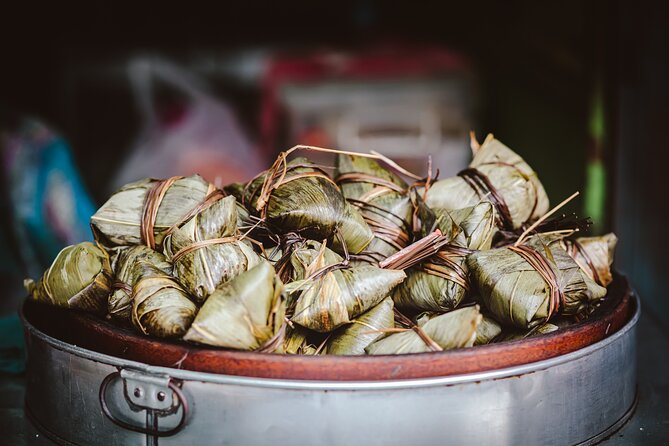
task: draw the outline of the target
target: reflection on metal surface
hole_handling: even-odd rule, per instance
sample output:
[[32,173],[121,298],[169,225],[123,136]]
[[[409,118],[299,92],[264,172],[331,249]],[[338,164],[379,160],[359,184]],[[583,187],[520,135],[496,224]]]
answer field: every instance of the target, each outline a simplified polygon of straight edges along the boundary
[[608,438],[624,426],[631,418],[634,414],[636,410],[638,403],[638,392],[635,392],[635,398],[633,404],[623,416],[607,429],[599,434],[575,446],[589,446],[593,445],[598,444]]

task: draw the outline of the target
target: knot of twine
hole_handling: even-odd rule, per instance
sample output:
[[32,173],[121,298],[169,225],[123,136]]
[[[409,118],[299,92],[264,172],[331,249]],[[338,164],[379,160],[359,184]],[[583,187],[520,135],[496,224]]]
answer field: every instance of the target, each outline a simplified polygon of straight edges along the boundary
[[504,199],[499,193],[485,174],[474,168],[468,168],[458,173],[458,176],[464,179],[467,184],[475,191],[480,198],[484,198],[489,200],[497,210],[497,223],[500,228],[509,231],[513,231],[513,221],[508,207]]
[[565,250],[573,257],[578,254],[585,260],[587,268],[591,271],[594,281],[603,286],[603,283],[600,277],[592,259],[585,249],[581,243],[576,240],[565,239],[562,240]]
[[[156,246],[154,230],[158,212],[163,199],[171,186],[177,181],[184,178],[183,176],[174,176],[167,179],[157,181],[148,192],[143,203],[142,215],[140,223],[140,235],[142,243],[154,250]],[[224,192],[210,184],[205,198],[183,216],[178,221],[165,231],[165,235],[169,235],[178,227],[198,213],[206,209],[227,195]]]
[[556,274],[545,257],[540,254],[537,250],[526,245],[522,245],[516,246],[512,245],[507,248],[520,256],[526,261],[538,272],[549,288],[550,297],[547,320],[554,315],[558,311],[560,307],[564,306],[565,298],[563,290],[560,288]]

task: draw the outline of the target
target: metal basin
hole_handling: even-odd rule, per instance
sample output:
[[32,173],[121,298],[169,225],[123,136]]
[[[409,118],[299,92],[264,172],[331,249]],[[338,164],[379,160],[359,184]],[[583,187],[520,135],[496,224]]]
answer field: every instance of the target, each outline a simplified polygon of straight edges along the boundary
[[[629,417],[635,405],[636,387],[635,329],[639,315],[638,299],[631,297],[630,316],[616,332],[581,349],[527,364],[469,373],[411,379],[341,380],[259,378],[155,366],[85,349],[46,334],[24,316],[28,350],[26,412],[42,433],[62,444],[144,445],[149,444],[174,445],[190,444],[205,445],[349,445],[353,444],[412,445],[450,444],[541,445],[593,444],[614,432]],[[403,359],[410,364],[425,357],[411,354]]]

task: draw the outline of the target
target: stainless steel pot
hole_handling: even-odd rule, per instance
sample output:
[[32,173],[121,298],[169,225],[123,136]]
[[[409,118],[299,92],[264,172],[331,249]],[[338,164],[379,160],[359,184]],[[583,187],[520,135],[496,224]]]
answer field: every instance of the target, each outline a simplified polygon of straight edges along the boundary
[[594,444],[609,435],[624,423],[634,410],[636,390],[636,356],[635,329],[639,315],[638,301],[635,296],[635,313],[623,328],[607,338],[580,350],[550,359],[521,366],[472,374],[411,380],[362,382],[285,380],[231,376],[151,366],[86,350],[50,337],[24,319],[28,343],[26,411],[33,422],[44,434],[60,444],[151,445],[356,445],[467,445],[555,445]]

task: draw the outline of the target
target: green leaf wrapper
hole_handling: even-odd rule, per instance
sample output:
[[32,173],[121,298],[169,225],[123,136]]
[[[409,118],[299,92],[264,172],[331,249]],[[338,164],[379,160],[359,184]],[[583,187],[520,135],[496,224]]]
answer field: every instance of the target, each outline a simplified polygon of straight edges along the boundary
[[242,350],[256,350],[276,334],[283,321],[284,301],[282,284],[271,265],[264,261],[251,269],[219,287],[204,303],[190,329],[184,336],[184,340],[205,344]]
[[[497,320],[505,325],[528,328],[545,323],[554,315],[550,313],[551,294],[549,285],[539,272],[524,258],[507,247],[476,252],[468,257],[468,267],[480,293],[481,301]],[[544,257],[557,278],[557,284],[565,299],[559,311],[564,315],[584,314],[606,294],[606,289],[600,286],[590,279],[560,245],[559,240],[537,235],[524,242]]]
[[111,291],[111,278],[112,274],[109,257],[105,250],[89,242],[85,242],[69,246],[60,251],[52,264],[45,272],[37,283],[30,279],[24,280],[24,285],[32,299],[42,302],[61,307],[76,309],[99,314],[106,314],[108,297]]
[[[477,305],[456,310],[431,318],[420,327],[428,337],[444,350],[466,347],[470,347],[475,343],[477,328],[482,318]],[[377,341],[366,348],[366,353],[374,355],[419,353],[432,351],[423,339],[413,330],[409,330],[391,335]]]

